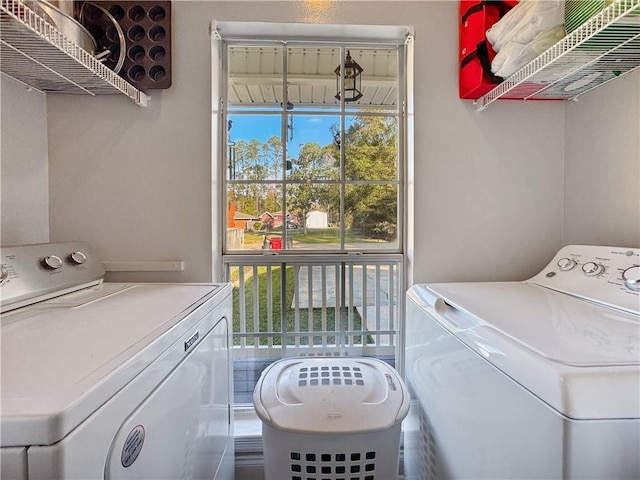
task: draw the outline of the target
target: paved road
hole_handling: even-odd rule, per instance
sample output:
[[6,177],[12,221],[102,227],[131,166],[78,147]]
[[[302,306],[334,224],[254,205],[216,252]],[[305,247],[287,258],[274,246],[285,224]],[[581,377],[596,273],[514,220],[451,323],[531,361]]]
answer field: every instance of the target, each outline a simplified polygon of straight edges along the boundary
[[[336,307],[336,299],[340,294],[339,290],[340,278],[336,279],[336,267],[332,265],[325,266],[302,266],[298,268],[298,282],[299,288],[298,297],[299,307],[309,307],[310,287],[308,278],[311,274],[312,307],[318,308],[323,306],[323,302],[326,307]],[[347,291],[346,290],[347,303],[358,307],[376,305],[376,294],[377,286],[376,269],[372,267],[367,268],[365,277],[363,267],[357,265],[353,267],[353,302],[350,301],[350,290],[348,286],[351,275],[348,269],[346,273]],[[389,291],[389,272],[387,266],[381,266],[379,271],[380,305],[388,305]],[[323,270],[326,294],[323,299]],[[363,287],[366,282],[366,299],[363,293]],[[296,300],[294,297],[293,308]]]
[[[397,325],[391,325],[389,306],[389,271],[387,266],[381,266],[378,280],[376,276],[376,268],[366,268],[366,276],[362,266],[353,266],[353,302],[350,301],[350,292],[348,288],[346,292],[347,304],[355,306],[365,323],[367,331],[397,329]],[[340,283],[340,278],[336,279],[336,266],[303,266],[298,269],[298,282],[299,288],[297,304],[298,308],[309,308],[310,303],[312,308],[321,308],[323,304],[327,308],[334,308],[340,293],[337,287]],[[390,340],[389,335],[381,335],[379,338],[380,344],[388,344]],[[378,284],[380,289],[379,296],[379,304],[376,303],[376,292]],[[347,270],[346,280],[348,285],[351,272]],[[325,295],[323,295],[323,269],[324,275]],[[296,298],[294,297],[292,308],[296,308]],[[366,292],[362,291],[366,282]],[[311,275],[311,286],[308,284]],[[310,302],[310,287],[312,293]]]

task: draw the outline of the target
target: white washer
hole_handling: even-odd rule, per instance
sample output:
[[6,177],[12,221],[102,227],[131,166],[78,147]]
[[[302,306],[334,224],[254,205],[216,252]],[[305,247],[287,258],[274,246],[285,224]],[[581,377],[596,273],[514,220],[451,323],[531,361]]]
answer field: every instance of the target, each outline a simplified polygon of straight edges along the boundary
[[233,428],[231,419],[232,383],[230,350],[232,325],[231,286],[227,284],[123,284],[102,282],[104,272],[99,261],[84,243],[72,242],[2,248],[1,292],[2,296],[1,341],[1,479],[206,479],[229,480],[233,478]]
[[640,479],[640,262],[638,249],[588,246],[569,246],[562,248],[546,268],[526,282],[450,283],[415,285],[407,292],[406,375],[413,401],[412,410],[405,424],[405,473],[407,479]]

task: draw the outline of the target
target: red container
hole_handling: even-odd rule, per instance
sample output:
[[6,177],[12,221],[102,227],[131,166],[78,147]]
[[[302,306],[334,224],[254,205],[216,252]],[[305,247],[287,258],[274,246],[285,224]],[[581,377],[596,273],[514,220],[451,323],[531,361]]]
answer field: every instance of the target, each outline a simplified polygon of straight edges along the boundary
[[282,249],[282,238],[280,237],[271,237],[270,240],[271,244],[271,248],[275,250],[275,249],[279,250]]
[[486,38],[486,31],[518,2],[513,0],[505,1],[498,1],[460,0],[459,65],[460,69],[459,78],[459,94],[462,99],[477,99],[495,87],[502,79],[493,75],[490,70],[490,66],[495,54]]

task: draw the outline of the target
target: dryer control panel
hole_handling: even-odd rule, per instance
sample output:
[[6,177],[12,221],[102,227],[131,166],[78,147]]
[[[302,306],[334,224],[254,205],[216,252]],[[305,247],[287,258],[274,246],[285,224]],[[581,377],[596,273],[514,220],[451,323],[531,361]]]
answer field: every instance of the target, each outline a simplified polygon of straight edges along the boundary
[[578,245],[571,245],[562,248],[542,272],[525,282],[531,283],[572,295],[597,303],[624,310],[635,314],[640,315],[640,249],[636,248]]
[[86,287],[100,283],[104,277],[104,270],[100,261],[84,242],[61,242],[2,247],[0,251],[0,311],[4,312]]

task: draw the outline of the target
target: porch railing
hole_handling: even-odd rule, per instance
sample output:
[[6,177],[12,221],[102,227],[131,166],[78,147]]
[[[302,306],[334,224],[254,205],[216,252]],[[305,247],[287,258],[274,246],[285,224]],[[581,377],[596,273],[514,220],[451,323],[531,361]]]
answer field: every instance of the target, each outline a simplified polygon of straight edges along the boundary
[[[399,332],[402,292],[402,255],[392,254],[338,254],[321,256],[299,255],[234,255],[224,257],[226,279],[233,283],[234,321],[233,333],[237,391],[244,389],[237,381],[247,381],[245,389],[249,391],[260,370],[275,359],[299,355],[356,355],[382,357],[394,364]],[[244,369],[245,375],[237,372]]]

